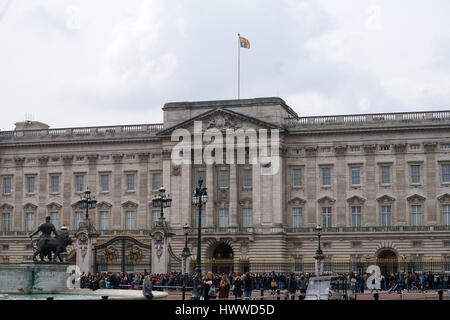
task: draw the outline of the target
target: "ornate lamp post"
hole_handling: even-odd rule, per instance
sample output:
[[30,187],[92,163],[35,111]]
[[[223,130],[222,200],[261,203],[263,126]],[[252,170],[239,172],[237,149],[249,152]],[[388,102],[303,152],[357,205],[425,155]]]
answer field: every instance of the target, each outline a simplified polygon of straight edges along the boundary
[[96,208],[97,200],[95,200],[95,195],[91,200],[91,192],[88,187],[84,193],[84,198],[80,196],[80,200],[78,201],[78,205],[80,209],[85,209],[86,211],[86,220],[90,219],[89,218],[89,209],[94,209]]
[[208,197],[207,192],[207,188],[203,187],[202,188],[203,180],[199,178],[198,183],[198,187],[195,187],[192,199],[194,205],[198,206],[198,220],[197,218],[198,225],[197,254],[196,266],[194,276],[194,286],[192,294],[191,299],[196,300],[200,299],[200,295],[199,288],[201,280],[201,216],[202,206],[207,203]]
[[324,256],[323,255],[323,251],[321,250],[320,241],[321,234],[322,228],[320,225],[317,225],[316,228],[318,239],[318,248],[316,251],[315,257],[314,257],[316,261],[316,276],[320,276],[322,274],[323,270],[323,268],[322,268]]
[[184,273],[188,273],[187,258],[192,255],[191,254],[190,251],[188,247],[187,238],[190,228],[191,227],[187,224],[185,224],[183,228],[184,232],[185,241],[185,245],[182,252],[182,256],[184,265],[184,268],[183,269]]
[[171,207],[172,197],[171,199],[170,195],[167,196],[165,195],[165,191],[166,191],[164,187],[160,187],[159,190],[159,195],[155,196],[152,200],[152,206],[156,208],[160,208],[160,220],[164,219],[163,209],[166,208]]

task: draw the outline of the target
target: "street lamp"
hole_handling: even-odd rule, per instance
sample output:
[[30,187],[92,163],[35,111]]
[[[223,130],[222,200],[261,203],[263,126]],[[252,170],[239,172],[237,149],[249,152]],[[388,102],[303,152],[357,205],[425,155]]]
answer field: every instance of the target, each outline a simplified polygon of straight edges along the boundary
[[207,192],[207,188],[203,187],[202,188],[203,180],[199,178],[198,182],[198,186],[194,190],[192,200],[194,205],[198,207],[198,220],[197,218],[198,225],[197,254],[196,266],[195,270],[194,279],[194,286],[192,294],[191,299],[196,300],[200,300],[200,294],[199,289],[201,278],[201,218],[202,206],[207,203],[208,197]]
[[187,239],[190,228],[190,226],[186,223],[183,228],[184,232],[185,241],[185,245],[183,249],[182,254],[184,265],[184,271],[185,275],[188,271],[187,264],[187,258],[192,255],[191,254],[190,251],[188,247]]
[[86,209],[86,220],[90,219],[89,218],[89,209],[94,209],[96,208],[97,200],[95,200],[95,195],[91,200],[91,192],[88,187],[84,193],[84,198],[80,196],[80,200],[77,203],[80,209]]
[[322,274],[323,258],[324,260],[323,251],[321,250],[320,241],[320,240],[322,228],[320,225],[317,225],[316,228],[318,239],[318,248],[314,257],[316,261],[316,276],[320,276]]
[[166,191],[164,187],[160,187],[158,191],[159,191],[159,194],[152,199],[152,206],[156,208],[160,208],[160,220],[164,220],[163,213],[163,208],[167,208],[172,206],[171,205],[172,199],[169,194],[168,196],[165,195],[165,191]]

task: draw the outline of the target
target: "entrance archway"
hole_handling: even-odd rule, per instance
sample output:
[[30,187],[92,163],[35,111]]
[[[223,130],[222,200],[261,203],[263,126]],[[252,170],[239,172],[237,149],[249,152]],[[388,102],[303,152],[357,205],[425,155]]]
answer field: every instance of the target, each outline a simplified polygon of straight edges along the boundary
[[231,246],[227,243],[221,242],[216,247],[213,252],[212,257],[212,273],[223,273],[227,274],[233,272],[234,261],[233,260],[233,250]]
[[377,264],[380,268],[382,274],[386,276],[386,275],[391,276],[389,275],[393,274],[398,271],[398,260],[397,253],[393,250],[389,248],[385,248],[381,250],[380,250],[377,256]]

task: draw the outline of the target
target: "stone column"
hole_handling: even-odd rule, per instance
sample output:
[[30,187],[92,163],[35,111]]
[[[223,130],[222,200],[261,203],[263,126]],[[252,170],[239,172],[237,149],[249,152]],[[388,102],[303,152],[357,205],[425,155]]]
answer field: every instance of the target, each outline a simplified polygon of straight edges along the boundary
[[169,245],[172,234],[168,232],[168,227],[166,222],[164,218],[160,219],[156,225],[153,229],[151,234],[152,240],[152,260],[151,272],[155,274],[164,274],[168,272],[168,265],[170,261]]
[[139,174],[139,190],[138,197],[139,195],[138,202],[137,223],[138,229],[143,230],[149,228],[148,220],[150,215],[148,214],[149,210],[148,195],[148,178],[149,174],[148,165],[148,161],[150,154],[148,153],[139,153],[138,156],[140,161],[139,166],[140,167]]
[[[88,188],[92,192],[92,196],[98,195],[97,191],[98,187],[96,186],[98,185],[97,180],[98,182],[97,162],[99,155],[97,154],[89,154],[87,155],[88,161],[88,166],[87,183],[86,188]],[[92,215],[91,220],[92,220],[94,224],[99,222],[99,215],[96,210],[91,210],[93,211],[88,214]]]
[[24,196],[26,192],[26,181],[24,181],[24,173],[23,166],[25,159],[24,157],[16,157],[14,159],[16,167],[16,171],[14,175],[14,209],[10,212],[11,218],[10,216],[11,222],[11,231],[21,231],[21,217],[22,207],[25,202]]
[[260,226],[262,221],[261,197],[262,196],[261,191],[261,174],[260,165],[261,164],[257,163],[252,165],[252,198],[253,204],[252,202],[253,218],[253,224],[256,226]]
[[93,273],[95,270],[95,256],[94,247],[96,243],[96,239],[99,235],[96,230],[93,224],[90,220],[85,220],[80,223],[77,233],[75,234],[76,240],[76,264],[80,269],[80,273]]
[[427,142],[423,144],[426,151],[426,162],[424,166],[423,183],[424,188],[426,197],[426,205],[425,216],[423,220],[423,225],[433,225],[438,223],[437,219],[438,217],[436,210],[437,206],[436,207],[437,201],[436,199],[437,195],[436,191],[437,187],[440,183],[437,179],[439,176],[440,166],[436,167],[436,155],[435,151],[437,146],[437,142]]
[[206,186],[208,194],[208,201],[206,204],[206,226],[209,227],[214,227],[214,203],[215,199],[214,176],[214,167],[212,164],[208,164],[207,166],[206,164]]
[[317,171],[316,158],[318,147],[316,146],[305,146],[306,162],[306,172],[304,182],[306,188],[307,204],[306,202],[307,210],[307,222],[309,227],[314,227],[318,224],[322,224],[320,216],[321,213],[319,211],[319,219],[317,219],[317,209],[318,205],[317,200],[317,194],[320,189],[320,181],[318,180],[320,175],[317,175]]
[[[48,173],[48,164],[49,156],[43,156],[38,158],[40,168],[39,173],[38,181],[37,182],[39,187],[38,190],[38,207],[46,207],[47,203],[47,197],[49,193],[47,182],[49,178]],[[62,209],[61,213],[62,217],[60,217],[60,221],[63,222],[64,213]],[[38,219],[35,221],[44,221],[44,217],[35,217]],[[25,216],[21,216],[22,223],[26,222],[25,221]],[[22,214],[26,214],[22,209]],[[63,224],[61,222],[60,226]],[[38,215],[38,213],[35,214]],[[25,230],[25,228],[22,229]]]
[[230,170],[229,189],[229,212],[230,222],[229,226],[232,227],[237,227],[239,226],[238,217],[238,208],[237,204],[238,198],[238,182],[237,165],[235,164],[230,164],[229,166]]
[[[73,155],[62,155],[63,167],[62,179],[61,183],[62,191],[61,189],[63,204],[62,202],[63,208],[63,219],[64,217],[63,223],[67,226],[72,226],[71,212],[72,212],[71,202],[73,189],[72,188],[74,180],[72,169]],[[44,217],[39,217],[39,221],[43,221]],[[72,230],[76,229],[76,225],[72,228],[74,229],[70,228]]]
[[334,147],[336,157],[336,161],[334,173],[336,176],[336,201],[336,222],[335,227],[341,227],[346,226],[347,222],[346,198],[347,184],[348,179],[346,174],[347,170],[345,163],[345,154],[347,149],[347,145],[339,145]]
[[123,154],[113,154],[112,156],[114,161],[113,180],[113,188],[112,192],[113,196],[113,206],[111,214],[112,214],[112,230],[120,230],[124,229],[124,222],[122,218],[122,208],[121,204],[122,194],[122,164]]
[[[392,166],[392,179],[391,184],[393,187],[393,192],[397,200],[396,200],[394,205],[396,210],[392,206],[392,225],[405,226],[408,220],[407,221],[408,204],[405,200],[407,196],[408,190],[410,185],[409,178],[409,168],[408,164],[405,159],[406,155],[406,144],[394,144],[395,156],[395,166],[396,167]],[[394,173],[395,175],[395,181],[394,178]]]

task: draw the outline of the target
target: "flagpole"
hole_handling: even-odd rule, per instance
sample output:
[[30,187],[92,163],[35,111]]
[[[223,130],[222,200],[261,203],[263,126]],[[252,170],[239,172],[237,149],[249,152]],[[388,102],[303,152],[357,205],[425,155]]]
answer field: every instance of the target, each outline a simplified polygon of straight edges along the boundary
[[238,32],[238,99],[240,99],[240,35]]

